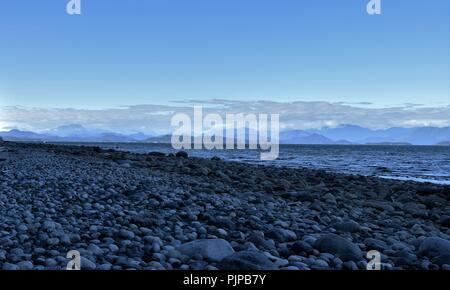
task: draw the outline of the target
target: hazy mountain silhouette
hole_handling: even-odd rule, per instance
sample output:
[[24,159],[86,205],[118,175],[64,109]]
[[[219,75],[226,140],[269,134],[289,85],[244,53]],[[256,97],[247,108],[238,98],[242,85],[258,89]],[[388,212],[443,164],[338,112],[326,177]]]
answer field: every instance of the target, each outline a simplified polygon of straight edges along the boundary
[[[450,127],[426,127],[404,128],[395,127],[383,130],[374,130],[352,125],[344,125],[334,128],[311,129],[305,130],[289,130],[280,132],[280,144],[399,144],[430,145],[441,144],[450,140]],[[76,124],[70,124],[61,126],[54,129],[39,133],[15,129],[5,132],[0,132],[0,136],[5,140],[16,141],[42,141],[105,142],[136,142],[171,143],[171,135],[166,135],[152,136],[152,134],[146,134],[139,132],[135,132],[128,134],[124,134],[102,130],[92,130]],[[251,129],[245,129],[245,140],[237,136],[237,130],[235,130],[235,142],[248,142],[249,137],[252,132],[258,136],[258,133]],[[218,138],[226,136],[226,130]]]

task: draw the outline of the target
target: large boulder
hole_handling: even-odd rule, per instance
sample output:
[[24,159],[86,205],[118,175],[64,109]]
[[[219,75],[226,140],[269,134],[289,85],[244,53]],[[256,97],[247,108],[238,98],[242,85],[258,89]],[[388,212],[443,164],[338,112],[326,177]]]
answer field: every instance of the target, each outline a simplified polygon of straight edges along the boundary
[[363,260],[362,252],[359,247],[350,241],[338,235],[334,234],[326,234],[318,239],[314,244],[314,247],[319,251],[323,253],[329,253],[334,255],[338,257],[345,262],[346,261],[353,261],[357,262]]
[[220,261],[224,258],[234,253],[234,251],[230,244],[226,241],[222,239],[204,239],[202,240],[198,240],[191,242],[183,244],[177,248],[179,252],[190,257],[193,257],[200,254],[203,258],[213,261]]
[[420,256],[425,256],[431,259],[435,263],[439,265],[450,264],[450,241],[437,237],[428,237],[423,240],[419,247],[418,252]]
[[219,267],[223,270],[275,270],[279,268],[272,262],[263,254],[255,251],[243,251],[241,252],[235,253],[224,258],[220,263]]

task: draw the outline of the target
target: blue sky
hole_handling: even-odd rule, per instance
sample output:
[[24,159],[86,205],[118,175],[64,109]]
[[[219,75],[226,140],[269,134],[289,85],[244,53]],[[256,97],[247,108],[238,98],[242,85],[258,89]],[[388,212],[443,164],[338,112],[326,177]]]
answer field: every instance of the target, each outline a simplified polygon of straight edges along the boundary
[[369,102],[379,105],[415,103],[431,106],[442,106],[450,103],[450,0],[382,0],[382,16],[371,16],[366,13],[367,0],[154,0],[82,0],[82,16],[68,16],[65,11],[66,0],[14,1],[0,0],[0,106],[18,105],[22,106],[92,108],[139,104],[167,104],[173,101],[224,99],[243,101],[270,100],[282,102],[304,101],[351,102]]

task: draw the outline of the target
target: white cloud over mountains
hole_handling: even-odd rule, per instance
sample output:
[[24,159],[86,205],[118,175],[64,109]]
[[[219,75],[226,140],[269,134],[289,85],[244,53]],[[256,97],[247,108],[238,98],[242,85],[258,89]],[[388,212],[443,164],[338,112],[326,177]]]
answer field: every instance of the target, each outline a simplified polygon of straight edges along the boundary
[[17,106],[0,107],[0,130],[16,129],[43,132],[66,124],[79,124],[87,128],[113,131],[122,133],[139,132],[148,132],[163,133],[171,131],[170,122],[173,115],[177,113],[193,114],[193,105],[204,105],[204,113],[217,113],[223,116],[227,113],[259,114],[266,113],[280,114],[281,129],[306,129],[326,127],[334,127],[344,124],[351,124],[373,129],[381,129],[393,127],[411,127],[434,126],[439,127],[450,126],[450,106],[434,107],[427,107],[415,104],[406,104],[393,107],[374,107],[370,104],[358,104],[319,102],[287,102],[253,101],[211,100],[206,102],[191,100],[193,101],[175,103],[171,105],[138,105],[104,109],[44,108],[36,108]]

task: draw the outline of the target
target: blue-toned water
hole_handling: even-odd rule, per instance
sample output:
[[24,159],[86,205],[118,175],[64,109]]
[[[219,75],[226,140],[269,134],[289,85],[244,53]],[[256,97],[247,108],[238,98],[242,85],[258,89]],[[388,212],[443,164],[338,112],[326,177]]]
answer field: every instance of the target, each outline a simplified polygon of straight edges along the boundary
[[[252,150],[191,150],[187,152],[192,156],[209,158],[215,156],[221,157],[222,159],[242,162],[274,165],[298,168],[302,167],[318,169],[324,169],[330,171],[344,173],[368,175],[406,180],[413,180],[421,182],[430,182],[442,184],[450,184],[450,146],[413,146],[371,145],[281,145],[279,157],[276,161],[261,161],[259,152]],[[170,153],[177,152],[168,144],[128,143],[77,143],[81,144],[140,153],[155,151]]]

